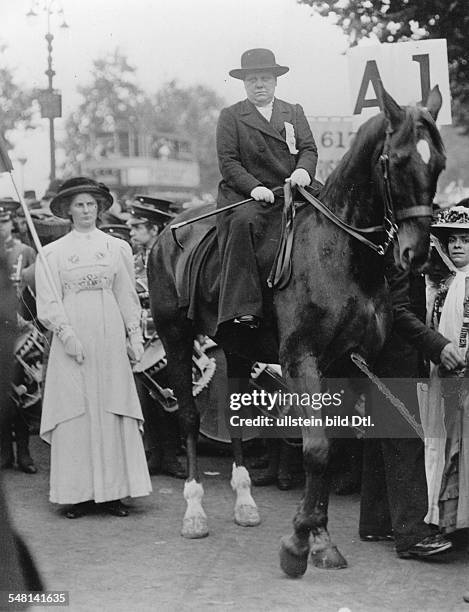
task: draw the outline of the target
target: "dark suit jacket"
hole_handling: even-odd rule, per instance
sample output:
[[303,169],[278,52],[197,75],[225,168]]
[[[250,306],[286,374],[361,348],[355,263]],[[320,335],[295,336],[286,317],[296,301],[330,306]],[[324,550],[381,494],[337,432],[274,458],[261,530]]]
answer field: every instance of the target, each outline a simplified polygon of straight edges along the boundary
[[437,365],[440,361],[440,353],[449,340],[436,331],[429,328],[425,323],[425,284],[423,276],[403,270],[394,263],[391,250],[386,256],[385,275],[390,288],[393,310],[393,324],[392,331],[385,344],[379,356],[375,366],[377,374],[382,377],[411,378],[429,375],[423,369],[423,358],[429,359]]
[[[317,148],[308,123],[301,106],[275,99],[270,123],[261,115],[250,101],[246,99],[221,111],[217,128],[217,150],[220,170],[223,178],[219,186],[218,206],[223,206],[249,197],[253,188],[262,185],[271,189],[282,185],[295,169],[304,167],[313,181],[317,163]],[[285,122],[293,125],[298,154],[291,154],[286,141]]]

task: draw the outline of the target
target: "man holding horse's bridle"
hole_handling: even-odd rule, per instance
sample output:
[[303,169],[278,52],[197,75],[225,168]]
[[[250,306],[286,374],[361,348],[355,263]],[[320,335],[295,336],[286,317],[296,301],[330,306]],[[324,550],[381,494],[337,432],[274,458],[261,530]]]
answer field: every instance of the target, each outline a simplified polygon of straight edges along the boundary
[[256,249],[273,215],[281,215],[283,200],[273,190],[289,180],[292,186],[307,187],[314,179],[317,162],[317,147],[301,106],[285,102],[274,97],[278,77],[288,72],[289,68],[277,64],[273,53],[267,49],[251,49],[241,56],[241,68],[229,71],[230,76],[244,81],[247,98],[221,111],[217,129],[217,151],[222,178],[218,193],[218,208],[249,198],[255,200],[218,216],[217,225],[221,268],[218,324],[233,322],[256,328],[259,324],[263,313],[262,290],[256,256]]

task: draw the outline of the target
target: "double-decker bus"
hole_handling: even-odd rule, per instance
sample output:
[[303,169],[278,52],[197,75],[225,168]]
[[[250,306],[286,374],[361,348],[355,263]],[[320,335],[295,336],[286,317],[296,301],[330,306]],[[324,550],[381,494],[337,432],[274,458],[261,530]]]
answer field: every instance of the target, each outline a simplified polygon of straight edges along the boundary
[[136,193],[151,195],[179,202],[190,200],[196,193],[200,185],[199,165],[194,156],[192,141],[182,134],[143,131],[127,126],[120,126],[115,131],[97,134],[94,138],[92,144],[94,151],[93,159],[82,162],[81,167],[82,173],[105,183],[120,197],[132,198]]

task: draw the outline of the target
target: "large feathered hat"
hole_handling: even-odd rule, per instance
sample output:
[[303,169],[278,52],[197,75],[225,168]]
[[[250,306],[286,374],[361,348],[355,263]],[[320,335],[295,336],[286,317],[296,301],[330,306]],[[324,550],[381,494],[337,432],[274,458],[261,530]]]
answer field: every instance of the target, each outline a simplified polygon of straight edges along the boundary
[[431,225],[431,231],[437,238],[442,239],[447,238],[449,234],[459,231],[469,231],[469,198],[460,201],[457,205],[438,211],[435,222]]

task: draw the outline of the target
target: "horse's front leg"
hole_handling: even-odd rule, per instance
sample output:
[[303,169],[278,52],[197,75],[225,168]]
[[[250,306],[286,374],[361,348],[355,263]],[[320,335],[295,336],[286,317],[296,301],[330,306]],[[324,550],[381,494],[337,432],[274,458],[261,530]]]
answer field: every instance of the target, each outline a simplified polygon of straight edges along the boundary
[[[346,562],[331,540],[327,530],[329,490],[329,472],[328,468],[330,453],[329,443],[323,427],[318,425],[302,427],[304,464],[306,479],[304,494],[293,521],[293,535],[281,539],[280,562],[282,570],[290,577],[298,577],[304,574],[307,567],[308,555],[311,549],[313,565],[329,569],[346,567]],[[295,366],[295,377],[288,376],[289,367],[285,368],[287,375],[287,382],[292,392],[297,392],[300,396],[304,393],[310,394],[320,392],[321,388],[315,360],[311,355],[302,360],[300,367]],[[320,419],[320,414],[311,410],[297,410],[302,417]]]
[[[246,466],[245,468],[241,437],[235,437],[230,427],[231,442],[234,460],[232,468],[231,486],[236,496],[234,511],[234,519],[237,524],[241,526],[257,526],[261,521],[257,506],[253,498],[251,491],[251,480]],[[251,364],[235,355],[227,353],[226,356],[227,361],[228,393],[231,398],[231,393],[247,393],[249,390],[249,381],[251,370]]]
[[[347,567],[347,562],[331,539],[327,528],[328,518],[328,506],[330,491],[330,447],[329,442],[326,438],[324,446],[316,440],[311,438],[311,429],[303,432],[303,451],[305,468],[307,476],[305,497],[308,501],[307,506],[307,511],[314,519],[311,526],[312,541],[311,546],[311,561],[316,567],[324,569],[341,569]],[[327,452],[324,450],[327,445]]]
[[187,467],[188,476],[184,486],[184,497],[187,503],[181,533],[183,537],[192,539],[205,537],[209,534],[207,519],[202,503],[204,492],[203,487],[200,481],[197,454],[197,443],[199,432],[200,418],[192,394],[192,368],[193,334],[191,325],[187,321],[176,325],[164,325],[165,332],[162,336],[166,351],[168,363],[168,373],[170,384],[178,400],[178,408],[179,421],[182,431],[186,439]]

